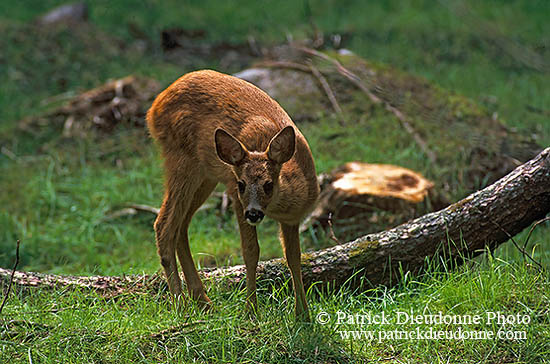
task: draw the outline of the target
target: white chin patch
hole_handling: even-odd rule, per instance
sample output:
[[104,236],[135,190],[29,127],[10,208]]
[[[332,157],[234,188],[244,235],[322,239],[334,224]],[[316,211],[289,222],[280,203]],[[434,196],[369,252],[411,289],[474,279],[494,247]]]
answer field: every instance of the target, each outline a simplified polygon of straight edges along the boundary
[[246,219],[246,222],[251,225],[254,226],[256,226],[260,224],[262,220],[261,220],[254,222],[250,221],[252,220]]

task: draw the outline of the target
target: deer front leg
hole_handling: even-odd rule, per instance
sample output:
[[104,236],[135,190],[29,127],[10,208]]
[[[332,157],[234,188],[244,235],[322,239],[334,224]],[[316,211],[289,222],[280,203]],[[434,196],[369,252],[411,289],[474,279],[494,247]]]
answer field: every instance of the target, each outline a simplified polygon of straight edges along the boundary
[[256,273],[259,257],[259,246],[258,244],[256,228],[245,221],[243,208],[236,194],[235,193],[232,197],[234,208],[239,226],[241,241],[241,247],[246,269],[247,296],[246,300],[247,304],[247,309],[251,314],[255,314],[257,310],[256,285]]
[[301,255],[299,237],[299,225],[288,225],[281,222],[281,238],[287,263],[291,272],[295,297],[295,314],[297,320],[309,322],[310,320],[306,297],[301,272]]

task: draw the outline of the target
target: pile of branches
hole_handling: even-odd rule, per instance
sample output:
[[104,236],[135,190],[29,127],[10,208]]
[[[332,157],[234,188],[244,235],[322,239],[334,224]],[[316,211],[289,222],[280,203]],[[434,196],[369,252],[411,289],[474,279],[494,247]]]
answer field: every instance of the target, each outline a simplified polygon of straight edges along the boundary
[[139,77],[129,76],[124,78],[110,81],[98,87],[80,94],[72,98],[62,106],[41,116],[28,118],[20,122],[20,128],[31,131],[42,126],[63,125],[63,137],[78,137],[84,136],[92,129],[106,132],[110,132],[119,124],[135,127],[145,127],[145,116],[147,109],[160,90],[160,84],[155,80]]

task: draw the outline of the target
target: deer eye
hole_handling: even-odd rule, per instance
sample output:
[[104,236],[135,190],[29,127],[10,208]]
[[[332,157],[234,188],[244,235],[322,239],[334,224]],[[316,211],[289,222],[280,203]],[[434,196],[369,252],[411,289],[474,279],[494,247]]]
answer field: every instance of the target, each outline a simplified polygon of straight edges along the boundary
[[264,188],[264,192],[268,195],[270,195],[272,193],[273,189],[273,183],[270,181],[269,181],[265,183],[263,187]]
[[239,192],[242,193],[244,193],[246,186],[245,182],[243,181],[238,181],[237,183]]

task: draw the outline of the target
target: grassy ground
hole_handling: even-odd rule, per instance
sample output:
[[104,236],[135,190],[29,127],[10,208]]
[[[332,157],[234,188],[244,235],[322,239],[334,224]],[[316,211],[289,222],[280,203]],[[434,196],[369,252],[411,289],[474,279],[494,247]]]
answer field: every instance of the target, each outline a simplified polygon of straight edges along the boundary
[[[292,316],[292,301],[289,287],[275,288],[266,286],[260,296],[260,315],[253,321],[243,315],[244,291],[229,291],[219,287],[208,287],[216,308],[208,314],[189,308],[177,314],[167,303],[170,299],[164,291],[148,295],[128,294],[108,299],[86,291],[32,291],[14,296],[5,310],[0,333],[0,361],[5,362],[41,362],[148,363],[152,362],[247,363],[344,363],[367,362],[424,363],[529,363],[546,362],[550,349],[550,320],[548,314],[550,281],[546,275],[525,266],[506,262],[499,259],[490,259],[452,270],[436,267],[418,280],[405,275],[401,286],[393,289],[353,290],[345,286],[322,292],[312,288],[308,293],[315,324],[296,324]],[[455,335],[496,335],[484,340],[462,339],[458,336],[436,340],[417,339],[405,340],[402,335],[417,331],[429,336],[430,330],[451,332]],[[479,315],[478,323],[458,322],[428,324],[407,322],[406,316],[437,315],[441,312],[451,320],[463,320]],[[383,324],[368,324],[368,316],[387,318]]]
[[[241,3],[206,1],[91,2],[91,25],[79,31],[58,30],[37,32],[28,22],[60,1],[0,3],[0,78],[0,142],[4,152],[0,156],[0,267],[12,266],[15,240],[22,239],[20,269],[73,274],[126,274],[158,271],[159,266],[153,242],[152,218],[144,216],[105,221],[106,214],[130,201],[158,206],[163,191],[158,153],[143,131],[118,128],[110,137],[96,136],[81,140],[62,139],[58,129],[46,127],[34,136],[15,131],[16,121],[54,106],[62,99],[110,79],[135,74],[154,77],[165,85],[188,70],[163,59],[158,33],[167,26],[182,26],[188,29],[208,29],[208,39],[241,42],[250,34],[264,42],[282,41],[288,33],[298,38],[311,34],[310,18],[326,33],[350,34],[346,47],[366,58],[390,64],[469,97],[502,116],[506,123],[526,134],[534,134],[541,145],[550,145],[548,73],[539,72],[514,49],[504,47],[481,25],[490,21],[504,37],[549,60],[550,27],[547,21],[550,5],[547,1],[467,2],[475,14],[462,17],[445,2],[284,1],[273,7],[264,1]],[[438,312],[462,315],[497,311],[527,314],[533,320],[526,326],[527,340],[441,341],[384,340],[380,343],[340,338],[339,330],[364,330],[350,325],[297,325],[292,322],[288,289],[265,289],[260,298],[263,315],[253,323],[241,316],[243,292],[210,287],[217,310],[206,315],[189,310],[177,315],[169,309],[164,291],[152,296],[131,295],[110,300],[85,292],[56,292],[36,291],[10,296],[0,334],[0,361],[69,362],[186,362],[196,358],[201,362],[354,362],[364,359],[407,362],[538,362],[550,353],[548,327],[548,275],[526,267],[516,249],[509,242],[500,247],[492,260],[477,262],[454,271],[436,270],[422,278],[409,278],[397,289],[359,292],[343,287],[326,292],[309,292],[314,313],[327,312],[334,318],[337,311],[383,313],[395,317],[397,311]],[[299,126],[310,141],[320,173],[351,159],[405,165],[430,175],[415,144],[397,142],[385,128],[389,116],[379,112],[371,121],[350,126],[336,144],[327,143],[327,136],[341,131],[330,118]],[[241,263],[235,222],[202,211],[194,218],[190,233],[193,253],[200,265]],[[263,224],[259,231],[262,259],[281,255],[274,223]],[[550,262],[548,227],[536,230],[528,249],[547,266]],[[314,249],[330,244],[330,240],[305,238],[305,248]],[[477,330],[499,329],[484,323]],[[396,329],[396,324],[374,330]],[[160,331],[174,327],[172,331],[159,336]],[[526,232],[515,239],[525,240]]]

